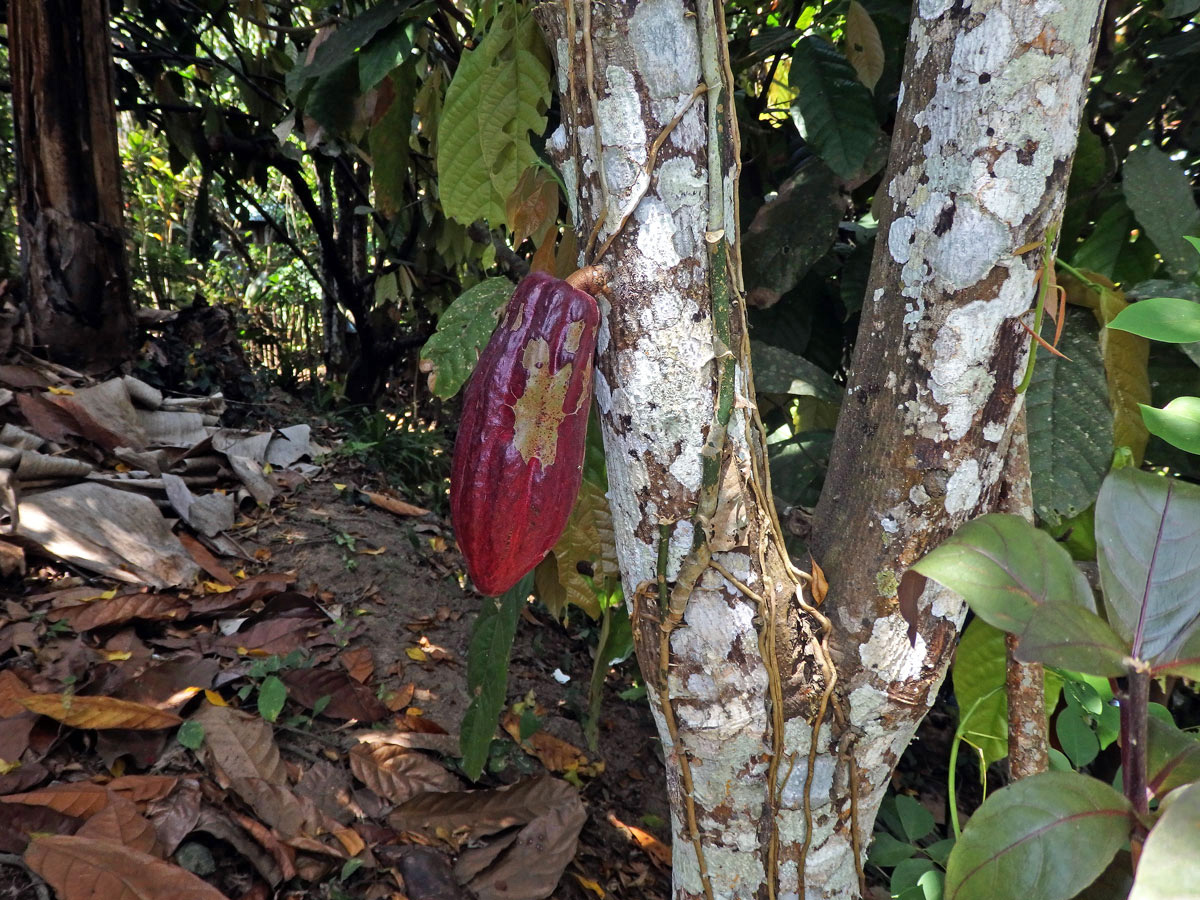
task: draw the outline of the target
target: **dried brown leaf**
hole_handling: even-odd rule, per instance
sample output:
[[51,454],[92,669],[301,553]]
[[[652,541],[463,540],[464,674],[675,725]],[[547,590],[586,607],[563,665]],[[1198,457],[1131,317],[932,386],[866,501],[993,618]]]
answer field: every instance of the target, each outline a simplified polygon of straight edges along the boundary
[[583,752],[570,743],[544,731],[537,731],[522,743],[520,736],[520,718],[511,712],[506,712],[501,723],[505,731],[528,753],[534,756],[550,771],[559,773],[574,772],[580,775],[594,776],[603,771],[604,766],[603,762],[591,763]]
[[374,505],[397,516],[410,517],[417,517],[429,514],[429,510],[406,502],[383,493],[363,491],[363,493],[370,501]]
[[351,678],[360,683],[365,684],[370,680],[374,672],[374,661],[370,648],[365,646],[360,646],[346,649],[339,656],[340,661],[347,671]]
[[199,540],[185,533],[180,533],[178,536],[185,549],[197,565],[218,582],[229,587],[235,587],[238,583],[236,577],[225,568],[208,549]]
[[18,700],[23,697],[29,696],[33,693],[19,676],[14,672],[8,669],[0,671],[0,718],[6,718],[19,715],[25,711],[25,707]]
[[25,854],[25,863],[55,889],[60,900],[227,900],[222,893],[186,870],[117,843],[79,836],[46,836],[35,839]]
[[273,784],[286,785],[286,770],[275,742],[272,726],[260,718],[231,708],[206,704],[190,719],[203,725],[205,730],[205,754],[208,765],[216,774],[223,787],[228,787],[233,778],[261,778]]
[[75,832],[81,824],[80,819],[65,814],[45,806],[34,806],[14,805],[4,809],[0,819],[0,853],[24,853],[33,834],[40,833],[71,834]]
[[107,598],[102,597],[91,601],[57,609],[47,615],[50,620],[65,620],[75,632],[84,632],[133,620],[182,620],[188,612],[188,605],[178,596],[150,593],[131,593]]
[[104,785],[107,789],[135,803],[144,803],[161,799],[169,795],[179,783],[179,777],[158,775],[129,775],[116,778]]
[[330,831],[330,824],[311,800],[297,796],[286,785],[272,783],[256,777],[236,777],[231,779],[231,788],[254,812],[257,817],[264,821],[286,838],[304,835],[314,836]]
[[83,819],[90,818],[108,805],[112,797],[105,787],[87,782],[56,784],[34,791],[0,797],[0,803],[49,807],[61,813]]
[[388,818],[389,824],[398,831],[409,831],[436,837],[439,833],[448,834],[463,828],[468,839],[474,840],[515,826],[527,824],[539,816],[558,807],[581,804],[577,790],[566,782],[548,775],[543,775],[523,780],[514,785],[501,789],[420,794],[401,805]]
[[183,721],[179,716],[147,705],[106,696],[85,696],[69,694],[34,694],[17,700],[26,708],[33,712],[50,717],[72,727],[91,729],[155,730],[175,727]]
[[285,673],[281,678],[287,686],[290,698],[311,709],[321,697],[330,697],[329,701],[322,711],[322,715],[345,720],[357,720],[368,723],[388,717],[391,712],[375,695],[370,689],[352,678],[343,669],[295,669]]
[[132,849],[161,858],[162,853],[154,826],[150,821],[141,815],[133,802],[120,796],[113,796],[106,807],[90,818],[75,833],[79,836],[120,843]]
[[424,755],[393,744],[359,744],[350,751],[349,760],[351,772],[365,785],[381,797],[394,804],[401,804],[420,793],[456,791],[461,787],[460,782],[443,767]]

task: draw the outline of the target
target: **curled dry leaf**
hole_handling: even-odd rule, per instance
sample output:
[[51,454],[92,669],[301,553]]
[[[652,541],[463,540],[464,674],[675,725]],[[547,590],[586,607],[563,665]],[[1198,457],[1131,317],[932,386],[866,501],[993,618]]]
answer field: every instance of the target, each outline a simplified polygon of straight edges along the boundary
[[174,727],[182,723],[182,719],[175,714],[142,704],[110,697],[52,694],[33,694],[17,700],[28,710],[54,719],[72,727],[92,729],[156,730]]
[[191,718],[204,726],[206,758],[223,787],[228,787],[234,777],[256,777],[277,785],[286,785],[286,770],[275,742],[273,730],[270,724],[259,718],[232,708],[206,704]]
[[25,853],[26,864],[54,888],[60,900],[227,900],[222,893],[186,870],[167,863],[150,855],[113,842],[78,836],[57,835],[36,837]]
[[270,782],[258,777],[233,777],[231,781],[231,788],[255,813],[257,817],[267,823],[285,838],[290,838],[304,835],[315,836],[329,831],[336,824],[329,821],[310,799],[298,797],[285,785]]
[[607,816],[608,822],[629,839],[637,844],[650,858],[657,865],[665,870],[670,870],[672,863],[671,849],[655,836],[635,826],[629,825],[619,820],[611,811]]
[[502,720],[502,727],[524,750],[537,758],[549,771],[561,773],[572,772],[584,776],[596,776],[604,770],[604,761],[589,762],[588,757],[579,749],[568,742],[543,731],[538,731],[522,742],[520,736],[520,719],[510,711],[506,713]]
[[351,750],[349,760],[351,772],[365,785],[381,797],[394,804],[401,804],[420,793],[456,791],[461,787],[460,782],[440,765],[424,755],[394,744],[359,744]]

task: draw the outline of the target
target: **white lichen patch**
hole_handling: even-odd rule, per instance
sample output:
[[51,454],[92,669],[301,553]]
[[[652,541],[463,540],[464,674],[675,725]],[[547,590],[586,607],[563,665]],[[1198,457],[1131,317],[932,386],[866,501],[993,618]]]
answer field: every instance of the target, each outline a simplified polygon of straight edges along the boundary
[[671,212],[676,213],[685,208],[695,207],[705,200],[707,189],[707,179],[690,157],[674,157],[659,164],[657,175],[658,183],[658,194]]
[[686,10],[682,0],[645,0],[638,4],[629,20],[629,41],[633,48],[639,72],[652,101],[688,95],[700,80],[699,40],[696,28],[685,19]]
[[908,637],[908,623],[896,613],[875,620],[870,639],[860,649],[860,658],[864,666],[879,676],[890,681],[903,681],[919,677],[927,652],[926,643],[921,635],[917,634],[915,646],[910,645]]
[[[634,215],[639,227],[636,232],[638,249],[641,254],[654,263],[666,269],[672,269],[682,261],[674,242],[675,222],[668,206],[660,200],[652,197],[645,197],[638,206]],[[651,314],[657,316],[662,308],[658,303],[646,311]]]
[[[956,593],[932,581],[928,581],[923,596],[922,606],[926,600],[929,604],[930,615],[960,623],[965,616],[966,610],[966,604],[962,597]],[[936,691],[930,695],[936,695]]]
[[947,482],[944,502],[947,513],[952,516],[971,512],[979,501],[984,486],[980,476],[979,463],[972,458],[964,461],[954,469]]
[[983,431],[983,435],[985,440],[992,443],[998,443],[1002,438],[1006,430],[1004,423],[992,422],[984,424]]

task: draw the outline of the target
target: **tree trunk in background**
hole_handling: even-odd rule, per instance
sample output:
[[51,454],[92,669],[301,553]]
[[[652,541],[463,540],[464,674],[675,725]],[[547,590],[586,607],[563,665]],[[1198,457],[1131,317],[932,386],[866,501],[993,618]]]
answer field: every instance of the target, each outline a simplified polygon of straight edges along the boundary
[[123,215],[107,0],[9,0],[8,17],[18,169],[18,204],[23,275],[36,340],[54,360],[79,368],[101,371],[132,358],[136,333],[123,238]]
[[[1016,256],[1013,251],[1042,241],[1060,219],[1099,27],[1099,0],[1068,4],[998,0],[963,5],[949,0],[917,0],[911,26],[889,167],[878,202],[880,225],[851,376],[814,525],[814,550],[829,579],[833,647],[855,737],[853,761],[861,788],[858,808],[865,835],[887,785],[889,774],[929,706],[945,673],[965,610],[960,598],[930,582],[918,597],[915,643],[897,603],[898,586],[906,568],[968,520],[993,509],[1002,482],[1004,459],[1024,400],[1014,391],[1024,373],[1030,339],[1019,322],[1034,300],[1041,247]],[[826,845],[846,842],[845,828],[815,835],[814,858],[837,860]],[[821,896],[835,896],[848,879],[831,863]],[[837,784],[822,808],[841,817],[847,804]]]
[[[617,549],[639,657],[667,759],[676,898],[852,898],[860,894],[852,822],[863,854],[892,769],[935,694],[952,651],[964,608],[958,598],[929,585],[921,596],[914,646],[897,605],[898,582],[909,565],[964,521],[991,508],[1020,404],[1014,389],[1022,374],[1029,340],[1017,320],[1033,302],[1040,251],[1013,256],[1014,249],[1040,241],[1059,216],[1083,104],[1099,9],[1097,0],[1072,5],[986,0],[965,9],[946,0],[919,0],[911,28],[899,121],[880,205],[882,218],[853,373],[816,522],[814,545],[832,588],[827,601],[839,679],[811,756],[812,724],[826,685],[819,647],[820,621],[805,613],[778,537],[753,395],[735,267],[729,330],[722,335],[723,246],[736,234],[736,166],[728,165],[729,134],[720,134],[729,96],[723,32],[711,6],[652,0],[591,4],[565,1],[538,8],[556,60],[564,124],[549,143],[566,185],[581,247],[620,231],[602,262],[612,272],[598,347],[596,394],[601,413]],[[668,666],[659,655],[661,611],[656,585],[673,583],[673,603],[684,619],[670,635]],[[726,376],[733,374],[733,409],[722,441],[719,407]],[[717,566],[693,565],[700,530]],[[701,82],[715,90],[688,103]]]

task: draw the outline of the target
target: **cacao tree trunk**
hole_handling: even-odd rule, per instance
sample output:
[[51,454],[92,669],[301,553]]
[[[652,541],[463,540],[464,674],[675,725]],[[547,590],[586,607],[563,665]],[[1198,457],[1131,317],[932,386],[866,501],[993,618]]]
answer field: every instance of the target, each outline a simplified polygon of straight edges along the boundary
[[9,0],[8,15],[17,155],[18,206],[23,278],[36,340],[56,360],[78,368],[100,370],[132,358],[136,333],[125,252],[108,5],[107,0]]
[[756,414],[737,263],[736,152],[721,7],[673,0],[562,1],[537,10],[556,60],[563,124],[549,145],[565,181],[584,259],[609,269],[595,374],[618,554],[639,657],[667,759],[676,898],[855,897],[861,893],[861,861],[889,775],[944,676],[963,613],[960,599],[930,585],[919,596],[914,642],[896,601],[901,577],[910,564],[965,520],[991,508],[1020,403],[1015,387],[1024,370],[1029,339],[1017,321],[1033,302],[1040,249],[1015,256],[1014,250],[1043,239],[1060,214],[1095,39],[1097,0],[1062,7],[1009,0],[984,0],[965,8],[948,0],[920,0],[914,11],[897,129],[882,199],[882,217],[854,367],[815,524],[814,545],[831,587],[820,613],[811,587],[790,567],[771,502],[764,436]]

